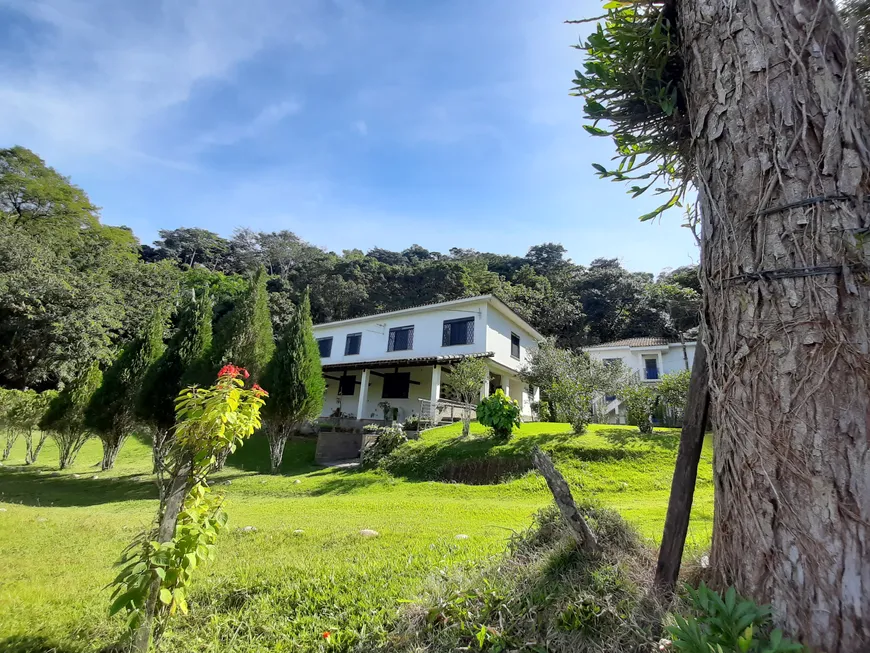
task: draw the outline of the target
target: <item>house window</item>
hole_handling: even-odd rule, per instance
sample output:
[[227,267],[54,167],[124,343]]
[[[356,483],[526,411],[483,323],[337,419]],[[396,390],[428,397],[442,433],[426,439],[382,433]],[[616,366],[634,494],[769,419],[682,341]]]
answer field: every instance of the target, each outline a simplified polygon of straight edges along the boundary
[[404,351],[413,349],[413,340],[414,326],[403,326],[405,327],[392,328],[389,332],[388,347],[387,351]]
[[339,394],[346,397],[353,396],[355,392],[356,380],[356,375],[347,375],[340,378],[339,385]]
[[331,354],[331,351],[333,339],[331,336],[326,338],[322,338],[317,340],[318,345],[321,358],[329,358]]
[[448,346],[474,344],[474,317],[448,320],[445,320],[443,324],[442,346]]
[[345,352],[344,351],[345,356],[352,355],[357,355],[360,353],[362,333],[355,333],[353,334],[348,334],[346,339]]
[[648,380],[655,380],[659,379],[659,375],[657,358],[644,358],[645,372],[645,378]]
[[520,338],[516,333],[511,333],[511,356],[516,359],[520,359]]
[[382,398],[387,399],[405,399],[409,397],[410,379],[410,373],[403,373],[388,373],[383,375],[383,381]]

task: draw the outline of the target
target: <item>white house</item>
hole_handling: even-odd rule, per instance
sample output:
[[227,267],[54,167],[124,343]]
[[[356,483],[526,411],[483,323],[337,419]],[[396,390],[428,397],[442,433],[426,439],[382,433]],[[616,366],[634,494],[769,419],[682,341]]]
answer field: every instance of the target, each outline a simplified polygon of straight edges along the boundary
[[499,388],[519,403],[524,416],[531,416],[531,402],[537,399],[518,376],[531,351],[535,350],[543,336],[500,300],[491,295],[483,295],[327,323],[313,326],[320,349],[322,366],[327,385],[323,416],[353,417],[357,419],[383,419],[383,402],[388,403],[390,410],[400,422],[413,415],[429,415],[430,407],[450,401],[450,365],[468,357],[484,357],[490,370],[490,378],[481,389],[482,397]]
[[[664,375],[690,369],[693,363],[696,346],[696,341],[678,342],[669,342],[666,338],[650,337],[636,337],[611,342],[584,348],[591,359],[604,362],[613,361],[620,361],[627,367],[637,373],[642,382],[655,383]],[[625,423],[625,411],[617,397],[605,397],[598,405],[599,418],[607,421]]]

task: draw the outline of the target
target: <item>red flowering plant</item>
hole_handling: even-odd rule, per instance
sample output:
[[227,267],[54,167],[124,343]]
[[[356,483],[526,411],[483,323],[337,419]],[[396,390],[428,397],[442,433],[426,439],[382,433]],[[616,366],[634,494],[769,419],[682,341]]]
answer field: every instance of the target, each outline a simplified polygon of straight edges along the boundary
[[[231,364],[220,369],[216,384],[209,388],[190,387],[182,391],[176,400],[176,420],[174,444],[171,456],[171,477],[161,490],[161,503],[154,529],[141,535],[127,548],[118,564],[123,569],[113,583],[115,589],[111,613],[126,610],[128,627],[132,641],[131,651],[145,653],[153,637],[158,638],[169,617],[177,611],[187,612],[185,590],[196,567],[213,556],[218,532],[226,528],[227,516],[222,509],[222,496],[211,496],[208,478],[218,457],[234,450],[261,426],[260,412],[268,393],[255,384],[246,390],[244,380],[250,376],[247,370]],[[179,500],[179,491],[183,491],[183,501]]]

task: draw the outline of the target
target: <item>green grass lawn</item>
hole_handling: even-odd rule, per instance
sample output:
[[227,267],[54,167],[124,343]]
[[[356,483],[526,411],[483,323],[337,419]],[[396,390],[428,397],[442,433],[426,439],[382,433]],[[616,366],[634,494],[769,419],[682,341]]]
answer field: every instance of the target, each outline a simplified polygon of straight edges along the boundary
[[[406,445],[387,462],[388,471],[324,470],[313,466],[314,444],[305,440],[288,444],[282,476],[267,476],[268,456],[265,440],[255,438],[231,458],[227,468],[213,479],[226,498],[231,530],[221,538],[216,560],[199,572],[190,597],[191,614],[177,619],[165,639],[165,651],[314,651],[323,649],[322,631],[330,630],[337,650],[377,638],[386,631],[405,601],[413,600],[428,579],[479,565],[502,553],[510,533],[528,527],[532,514],[551,500],[544,481],[535,473],[524,473],[524,461],[535,443],[551,452],[577,495],[589,495],[618,510],[650,540],[660,538],[676,450],[677,431],[662,431],[642,441],[631,427],[591,426],[587,435],[573,437],[565,424],[525,423],[509,443],[493,441],[475,424],[471,438],[462,441],[458,425],[437,429]],[[132,438],[125,445],[112,472],[99,473],[100,442],[88,442],[73,469],[55,475],[56,451],[47,443],[37,466],[23,468],[23,443],[19,442],[0,471],[0,651],[95,651],[117,639],[122,621],[106,616],[110,593],[103,588],[114,577],[112,563],[130,539],[152,519],[156,503],[148,446]],[[704,446],[688,547],[701,548],[709,544],[712,521],[711,448]],[[442,482],[452,474],[469,471],[514,471],[498,485]],[[381,536],[368,540],[359,535],[360,529],[375,529]],[[241,533],[243,526],[256,526],[256,533]]]

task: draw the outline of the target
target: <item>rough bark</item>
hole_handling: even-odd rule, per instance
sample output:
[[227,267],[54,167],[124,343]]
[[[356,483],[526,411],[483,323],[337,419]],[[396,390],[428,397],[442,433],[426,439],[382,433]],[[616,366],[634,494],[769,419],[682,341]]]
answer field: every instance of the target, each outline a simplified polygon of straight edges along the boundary
[[678,578],[688,527],[697,477],[697,472],[707,424],[710,401],[706,349],[700,346],[695,355],[685,411],[677,460],[674,473],[666,518],[655,576],[656,585],[666,594],[670,594],[675,586]]
[[37,462],[40,453],[45,443],[49,436],[47,432],[41,431],[35,448],[33,445],[33,431],[31,430],[25,433],[26,451],[25,464],[29,465]]
[[9,458],[12,449],[20,434],[18,430],[10,428],[6,432],[5,443],[2,454],[2,460],[5,461]]
[[[831,653],[860,650],[870,639],[870,289],[866,270],[867,254],[859,240],[870,224],[866,197],[870,164],[868,114],[834,5],[828,0],[749,0],[727,3],[710,0],[677,0],[692,137],[691,154],[702,218],[702,283],[704,291],[713,419],[717,426],[714,444],[715,512],[711,566],[722,583],[734,583],[741,592],[774,605],[778,625],[807,644]],[[778,207],[808,199],[807,205],[784,209]]]
[[537,469],[544,477],[554,497],[556,503],[565,521],[569,525],[576,540],[581,549],[590,553],[595,553],[598,549],[597,540],[577,508],[569,487],[563,476],[558,472],[549,456],[536,447],[533,451],[533,461]]
[[290,432],[290,429],[281,425],[277,425],[267,424],[265,429],[269,443],[270,453],[270,469],[272,474],[279,474],[285,447]]
[[157,474],[161,472],[164,468],[171,445],[172,441],[172,429],[156,428],[153,434],[152,443],[153,473]]
[[66,430],[54,433],[54,438],[58,447],[59,457],[59,469],[64,470],[73,464],[79,452],[85,443],[90,438],[90,433],[82,431]]
[[101,435],[101,439],[103,450],[103,456],[101,464],[101,471],[107,471],[113,467],[121,447],[126,439],[126,434],[110,433]]

